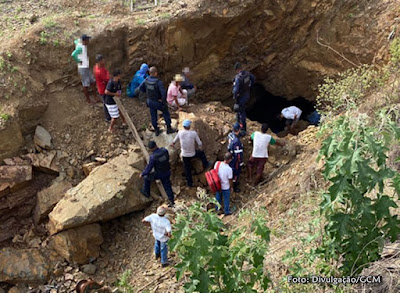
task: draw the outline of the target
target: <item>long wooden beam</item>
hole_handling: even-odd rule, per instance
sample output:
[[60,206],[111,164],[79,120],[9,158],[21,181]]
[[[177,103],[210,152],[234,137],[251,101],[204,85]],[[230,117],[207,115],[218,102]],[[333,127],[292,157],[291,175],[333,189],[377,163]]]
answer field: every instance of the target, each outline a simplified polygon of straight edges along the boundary
[[[115,96],[114,95],[114,100],[118,106],[121,113],[124,117],[129,127],[133,134],[135,140],[138,144],[145,158],[147,163],[149,162],[149,154],[135,126],[130,118],[128,113],[124,107],[119,97]],[[167,201],[168,198],[164,188],[160,180],[156,180],[156,184],[164,200]],[[158,200],[158,198],[153,198],[154,200]]]

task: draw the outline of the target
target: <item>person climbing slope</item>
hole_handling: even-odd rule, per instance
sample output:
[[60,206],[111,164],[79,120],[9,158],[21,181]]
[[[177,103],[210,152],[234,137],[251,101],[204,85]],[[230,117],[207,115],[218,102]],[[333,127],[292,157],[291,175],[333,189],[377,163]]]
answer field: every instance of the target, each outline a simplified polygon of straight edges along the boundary
[[239,179],[241,172],[242,167],[244,163],[243,162],[243,145],[240,140],[240,124],[236,122],[233,126],[232,131],[228,136],[228,150],[232,155],[232,160],[230,166],[233,171],[233,188],[234,192],[240,192],[239,183]]
[[168,245],[167,243],[171,235],[172,230],[170,221],[165,216],[167,210],[164,206],[157,207],[157,213],[154,213],[142,219],[142,223],[150,225],[153,233],[153,237],[155,238],[154,251],[156,259],[161,258],[161,263],[162,267],[168,266]]

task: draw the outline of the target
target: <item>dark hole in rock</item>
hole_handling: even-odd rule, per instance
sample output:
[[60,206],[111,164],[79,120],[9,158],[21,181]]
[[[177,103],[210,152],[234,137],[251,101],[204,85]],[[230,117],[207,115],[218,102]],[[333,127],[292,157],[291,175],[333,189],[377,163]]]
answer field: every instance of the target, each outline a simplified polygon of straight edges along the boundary
[[267,91],[261,84],[257,83],[252,90],[250,100],[247,106],[246,112],[249,119],[263,123],[268,123],[271,129],[274,133],[278,133],[284,130],[285,124],[284,118],[282,121],[277,118],[283,108],[295,105],[302,110],[301,120],[305,120],[308,115],[312,113],[315,109],[314,103],[309,101],[302,97],[299,97],[292,100],[288,100],[284,97],[279,96],[275,96]]

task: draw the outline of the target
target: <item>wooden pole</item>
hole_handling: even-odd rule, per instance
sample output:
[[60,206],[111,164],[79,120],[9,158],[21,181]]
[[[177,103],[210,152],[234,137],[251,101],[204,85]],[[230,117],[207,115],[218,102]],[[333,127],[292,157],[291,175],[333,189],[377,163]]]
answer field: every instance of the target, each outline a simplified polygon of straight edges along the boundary
[[[149,154],[142,140],[139,135],[135,126],[129,116],[121,101],[119,97],[115,96],[114,95],[114,100],[118,106],[120,112],[121,112],[133,134],[135,140],[138,144],[145,158],[147,163],[149,162]],[[156,180],[156,183],[159,190],[164,200],[167,201],[168,198],[164,188],[160,180]],[[153,198],[153,199],[158,200],[157,198]]]

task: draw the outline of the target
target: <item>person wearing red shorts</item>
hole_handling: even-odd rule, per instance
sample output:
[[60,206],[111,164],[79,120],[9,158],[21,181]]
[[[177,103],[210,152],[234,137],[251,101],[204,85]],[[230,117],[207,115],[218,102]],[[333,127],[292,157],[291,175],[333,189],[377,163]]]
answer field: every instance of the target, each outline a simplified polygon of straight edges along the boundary
[[248,176],[250,181],[252,181],[252,176],[255,167],[256,173],[255,184],[257,184],[261,181],[264,169],[265,164],[268,159],[268,147],[270,144],[273,145],[275,144],[280,146],[284,146],[286,142],[276,140],[270,135],[266,133],[269,127],[265,122],[261,127],[261,132],[257,131],[251,135],[251,139],[253,142],[253,151],[248,163]]

